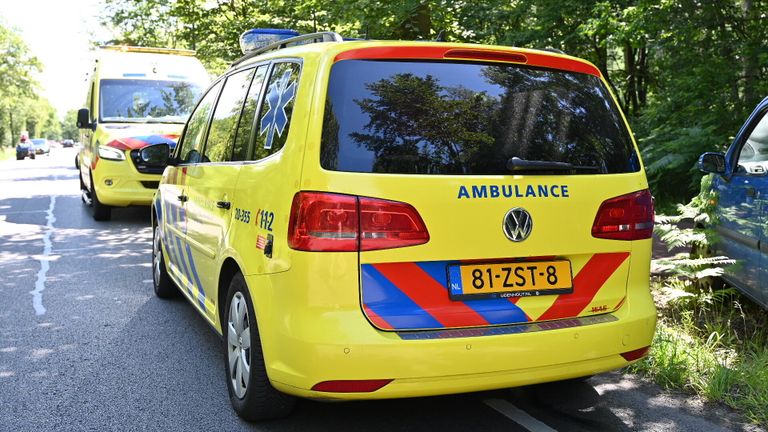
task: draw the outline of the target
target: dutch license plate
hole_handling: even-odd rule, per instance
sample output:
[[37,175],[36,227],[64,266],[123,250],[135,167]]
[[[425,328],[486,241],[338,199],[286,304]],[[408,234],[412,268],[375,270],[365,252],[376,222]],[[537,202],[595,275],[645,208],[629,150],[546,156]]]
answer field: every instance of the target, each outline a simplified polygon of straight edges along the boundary
[[573,293],[571,265],[566,259],[557,261],[498,263],[458,265],[449,266],[449,283],[451,299],[458,300],[473,298],[491,297],[498,298],[549,295]]

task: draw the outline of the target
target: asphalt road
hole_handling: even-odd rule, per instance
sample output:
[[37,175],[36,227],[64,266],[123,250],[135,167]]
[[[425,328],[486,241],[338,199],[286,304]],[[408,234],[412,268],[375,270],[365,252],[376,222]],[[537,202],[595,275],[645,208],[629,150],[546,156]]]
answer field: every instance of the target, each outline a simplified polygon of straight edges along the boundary
[[95,430],[141,430],[384,431],[418,430],[463,431],[621,431],[638,430],[683,431],[757,430],[723,407],[702,404],[699,400],[665,393],[638,378],[618,372],[601,375],[584,382],[557,383],[483,393],[421,399],[340,403],[300,402],[291,418],[254,425],[242,422],[231,410],[226,389],[220,339],[183,299],[164,301],[153,296],[150,264],[151,234],[148,208],[115,209],[111,223],[94,222],[80,201],[77,173],[73,164],[75,150],[54,148],[50,156],[32,160],[0,162],[0,402],[0,431]]

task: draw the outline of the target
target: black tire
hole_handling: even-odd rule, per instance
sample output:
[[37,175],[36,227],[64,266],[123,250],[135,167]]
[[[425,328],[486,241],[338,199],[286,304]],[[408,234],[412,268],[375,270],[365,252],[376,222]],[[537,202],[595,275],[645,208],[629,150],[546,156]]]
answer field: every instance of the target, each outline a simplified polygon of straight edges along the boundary
[[37,156],[33,153],[29,155],[30,159],[35,159],[36,157]]
[[16,160],[23,160],[26,158],[23,156],[17,155],[16,158]]
[[174,298],[179,295],[179,291],[171,279],[169,275],[165,264],[159,225],[155,224],[153,235],[152,262],[153,284],[155,293],[157,297],[165,299]]
[[79,161],[79,154],[75,156],[75,165],[76,169],[80,170]]
[[[245,280],[241,274],[237,273],[230,283],[225,306],[223,313],[222,325],[224,336],[224,363],[227,385],[232,405],[237,415],[247,421],[258,421],[284,417],[291,413],[296,403],[296,398],[277,391],[271,384],[266,371],[257,323],[252,302]],[[246,379],[240,379],[241,389],[236,389],[237,372],[233,381],[229,363],[230,351],[236,360],[232,370],[236,371],[247,361],[250,365],[250,376]],[[247,323],[247,328],[243,325],[242,332],[238,336],[236,326],[232,324],[232,332],[230,336],[230,322],[237,322],[237,313],[233,314],[233,305],[236,310],[238,305],[233,303],[233,299],[237,299],[240,305],[246,305],[247,316],[242,319],[243,324]],[[247,330],[250,335],[249,341],[243,341],[242,336]],[[248,348],[239,347],[247,344]]]
[[112,207],[101,203],[98,198],[96,191],[95,184],[91,175],[91,186],[92,190],[90,191],[91,205],[92,215],[95,221],[109,221],[111,218],[111,213]]

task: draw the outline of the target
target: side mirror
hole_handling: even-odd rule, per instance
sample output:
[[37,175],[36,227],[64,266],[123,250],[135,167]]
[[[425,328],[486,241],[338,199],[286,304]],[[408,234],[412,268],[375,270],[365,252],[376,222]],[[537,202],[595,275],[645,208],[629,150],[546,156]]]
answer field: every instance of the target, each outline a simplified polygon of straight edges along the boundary
[[82,108],[78,110],[77,117],[77,122],[76,124],[79,129],[95,129],[95,123],[91,123],[89,109],[87,108]]
[[139,152],[139,159],[142,164],[151,167],[166,167],[171,161],[170,152],[171,150],[169,144],[155,144],[142,148]]
[[698,161],[698,166],[701,171],[708,173],[713,173],[723,175],[725,175],[726,165],[725,154],[718,152],[708,152],[701,155]]

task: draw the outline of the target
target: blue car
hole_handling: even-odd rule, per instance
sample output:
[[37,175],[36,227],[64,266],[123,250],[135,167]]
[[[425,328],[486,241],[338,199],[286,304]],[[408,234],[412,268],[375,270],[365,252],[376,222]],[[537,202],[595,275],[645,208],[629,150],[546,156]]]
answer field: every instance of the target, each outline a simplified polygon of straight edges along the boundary
[[719,237],[713,247],[716,254],[728,256],[736,261],[736,265],[726,268],[723,279],[762,306],[768,309],[768,97],[758,105],[742,127],[729,148],[725,153],[713,152],[703,153],[699,159],[699,167],[702,171],[715,174],[711,186],[718,195],[715,214],[717,218],[716,230]]
[[29,156],[34,159],[34,153],[33,146],[31,141],[27,140],[28,141],[17,143],[16,148],[16,160],[22,160]]

